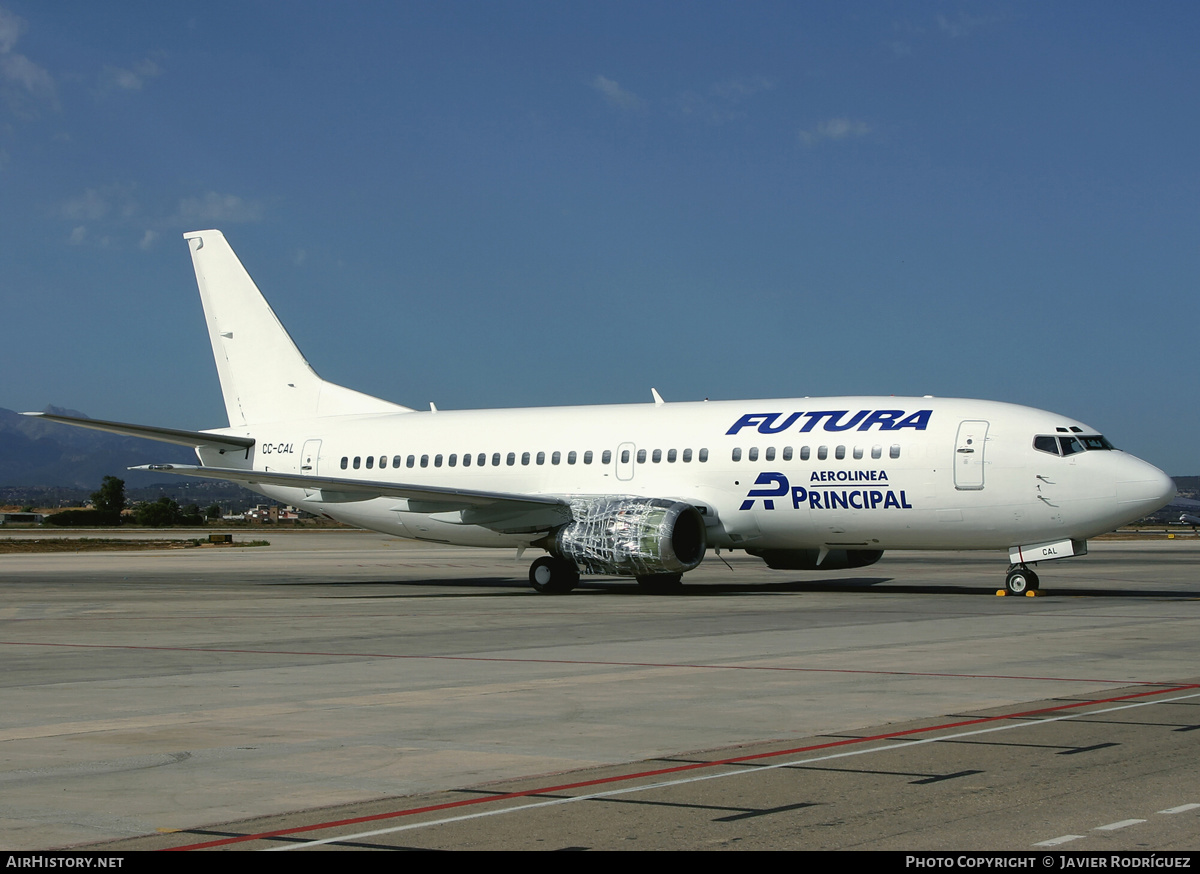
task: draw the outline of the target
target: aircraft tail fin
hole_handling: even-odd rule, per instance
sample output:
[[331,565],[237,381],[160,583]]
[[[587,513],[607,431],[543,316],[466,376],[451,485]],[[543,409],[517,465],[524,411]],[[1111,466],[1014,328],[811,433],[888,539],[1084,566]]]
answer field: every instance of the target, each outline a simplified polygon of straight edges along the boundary
[[230,425],[235,426],[292,419],[365,413],[407,412],[411,409],[325,381],[311,368],[219,230],[204,230],[184,234],[189,246]]

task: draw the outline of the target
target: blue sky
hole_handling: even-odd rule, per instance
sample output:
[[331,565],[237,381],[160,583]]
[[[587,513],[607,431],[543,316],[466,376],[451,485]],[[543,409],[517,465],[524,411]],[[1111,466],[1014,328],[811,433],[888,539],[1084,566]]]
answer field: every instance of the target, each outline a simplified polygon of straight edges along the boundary
[[1008,400],[1076,416],[1172,474],[1200,474],[1193,330],[1200,312],[1200,5],[1085,2],[633,3],[0,2],[0,293],[6,369],[0,407],[39,410],[49,402],[102,417],[196,429],[226,422],[182,232],[220,227],[321,376],[407,405],[445,408],[649,401],[653,385],[669,400],[847,394],[927,394]]

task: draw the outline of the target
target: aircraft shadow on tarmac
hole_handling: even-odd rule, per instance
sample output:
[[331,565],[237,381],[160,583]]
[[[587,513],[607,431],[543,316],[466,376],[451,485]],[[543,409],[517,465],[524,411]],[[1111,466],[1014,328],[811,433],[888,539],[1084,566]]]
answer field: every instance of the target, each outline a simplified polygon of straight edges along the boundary
[[[709,597],[819,593],[877,595],[911,594],[916,595],[966,595],[994,597],[1001,586],[974,585],[897,583],[895,577],[866,577],[768,582],[683,584],[675,593],[657,594],[644,591],[633,581],[620,578],[584,577],[577,588],[563,597],[614,595],[661,598],[682,597]],[[535,596],[540,598],[555,597],[535,593],[527,584],[509,577],[449,578],[357,581],[281,582],[274,585],[360,588],[370,590],[359,594],[337,594],[330,597],[414,598]],[[1180,590],[1120,588],[1114,583],[1108,588],[1083,588],[1043,585],[1041,595],[1048,597],[1092,597],[1191,600],[1200,599],[1200,590]],[[383,587],[428,588],[438,590],[420,593],[401,591],[388,595],[379,590]]]

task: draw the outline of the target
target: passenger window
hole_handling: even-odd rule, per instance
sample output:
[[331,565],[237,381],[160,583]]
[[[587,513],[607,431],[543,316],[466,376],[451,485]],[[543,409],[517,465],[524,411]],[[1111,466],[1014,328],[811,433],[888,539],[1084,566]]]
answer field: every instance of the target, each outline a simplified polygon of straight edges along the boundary
[[348,468],[348,457],[342,457],[341,459],[340,466],[343,470]]
[[864,452],[863,448],[856,446],[853,450],[853,459],[859,460],[863,458]]
[[630,455],[629,450],[622,450],[621,455],[620,461],[623,465],[629,463],[630,459]]
[[846,450],[844,445],[838,445],[835,449],[835,458],[839,460],[844,459],[846,454]]
[[698,458],[699,462],[703,463],[707,462],[709,456],[709,452],[707,448],[702,448],[699,452]]
[[652,463],[661,463],[662,457],[662,453],[661,449],[655,449],[652,453]]
[[529,465],[530,461],[530,453],[526,451],[522,453],[521,460],[521,465],[525,466]]
[[825,446],[819,446],[817,452],[817,456],[818,460],[826,460],[828,456],[828,448]]
[[420,467],[427,468],[429,464],[429,457],[426,453],[420,457]]
[[689,464],[692,460],[692,450],[689,448],[683,451],[682,457],[682,461]]
[[645,449],[641,449],[637,451],[637,463],[641,464],[645,463],[647,454]]
[[753,447],[749,449],[748,456],[748,461],[754,462],[758,460],[759,451],[757,447]]
[[409,468],[413,468],[415,465],[415,455],[408,455],[406,462],[406,466]]
[[[487,457],[485,453],[479,453],[476,460],[476,464],[481,467],[486,466]],[[499,461],[498,454],[494,458],[493,465],[498,465]]]
[[536,465],[544,465],[546,456],[544,451],[539,451],[536,456]]
[[448,467],[455,467],[457,463],[457,454],[451,454],[448,458]]
[[612,450],[604,450],[602,456],[602,464],[608,465],[607,464],[611,463],[612,455]]
[[471,466],[472,460],[472,455],[468,453],[465,453],[462,458],[463,466],[467,467]]
[[[585,451],[583,459],[584,464],[590,465],[593,461],[593,452],[590,450]],[[608,461],[607,457],[604,462],[605,463],[609,462]]]
[[434,466],[439,469],[443,463],[443,458],[442,454],[437,454],[434,459]]
[[667,459],[668,463],[674,463],[677,458],[677,453],[675,449],[670,449],[667,455]]
[[507,466],[515,466],[516,457],[514,452],[509,452],[506,457],[506,462]]
[[379,460],[379,466],[381,469],[387,467],[387,460],[386,456],[381,456]]
[[901,449],[900,445],[894,444],[890,448],[890,458],[894,459],[898,459],[901,453]]
[[742,455],[742,451],[740,447],[738,448],[733,448],[731,456],[733,462],[740,462]]
[[356,456],[353,461],[353,469],[359,469],[361,462],[361,457]]
[[570,465],[575,465],[577,462],[577,451],[568,451],[567,462]]
[[871,448],[871,459],[881,459],[882,455],[882,446],[876,445]]
[[551,461],[552,465],[556,465],[560,464],[561,458],[561,453],[558,451],[554,451],[551,457]]
[[400,468],[402,465],[402,456],[397,455],[392,458],[392,468]]
[[810,447],[806,446],[802,446],[800,453],[800,459],[803,461],[809,461],[811,453]]
[[366,459],[366,465],[365,465],[367,469],[372,469],[374,466],[374,457],[369,455]]
[[793,447],[787,446],[783,448],[782,459],[785,461],[791,461],[793,457]]
[[772,461],[775,459],[776,451],[774,447],[768,447],[765,451],[765,461]]

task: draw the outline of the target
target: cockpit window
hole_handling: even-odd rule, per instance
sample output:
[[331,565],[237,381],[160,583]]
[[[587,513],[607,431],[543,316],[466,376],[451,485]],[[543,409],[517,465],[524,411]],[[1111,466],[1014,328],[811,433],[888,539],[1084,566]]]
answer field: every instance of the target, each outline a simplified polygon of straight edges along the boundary
[[1114,450],[1115,448],[1107,439],[1100,435],[1091,435],[1078,437],[1061,435],[1039,435],[1034,438],[1033,445],[1036,450],[1055,455],[1067,456],[1084,451],[1099,450]]
[[1055,455],[1059,455],[1059,450],[1057,440],[1054,436],[1036,436],[1034,439],[1034,448],[1040,451],[1049,453]]
[[1094,435],[1090,436],[1085,436],[1080,438],[1088,450],[1115,450],[1115,447],[1105,438],[1101,435]]
[[1066,456],[1084,451],[1084,447],[1082,443],[1074,437],[1065,437],[1060,437],[1060,442],[1062,446],[1062,454]]

